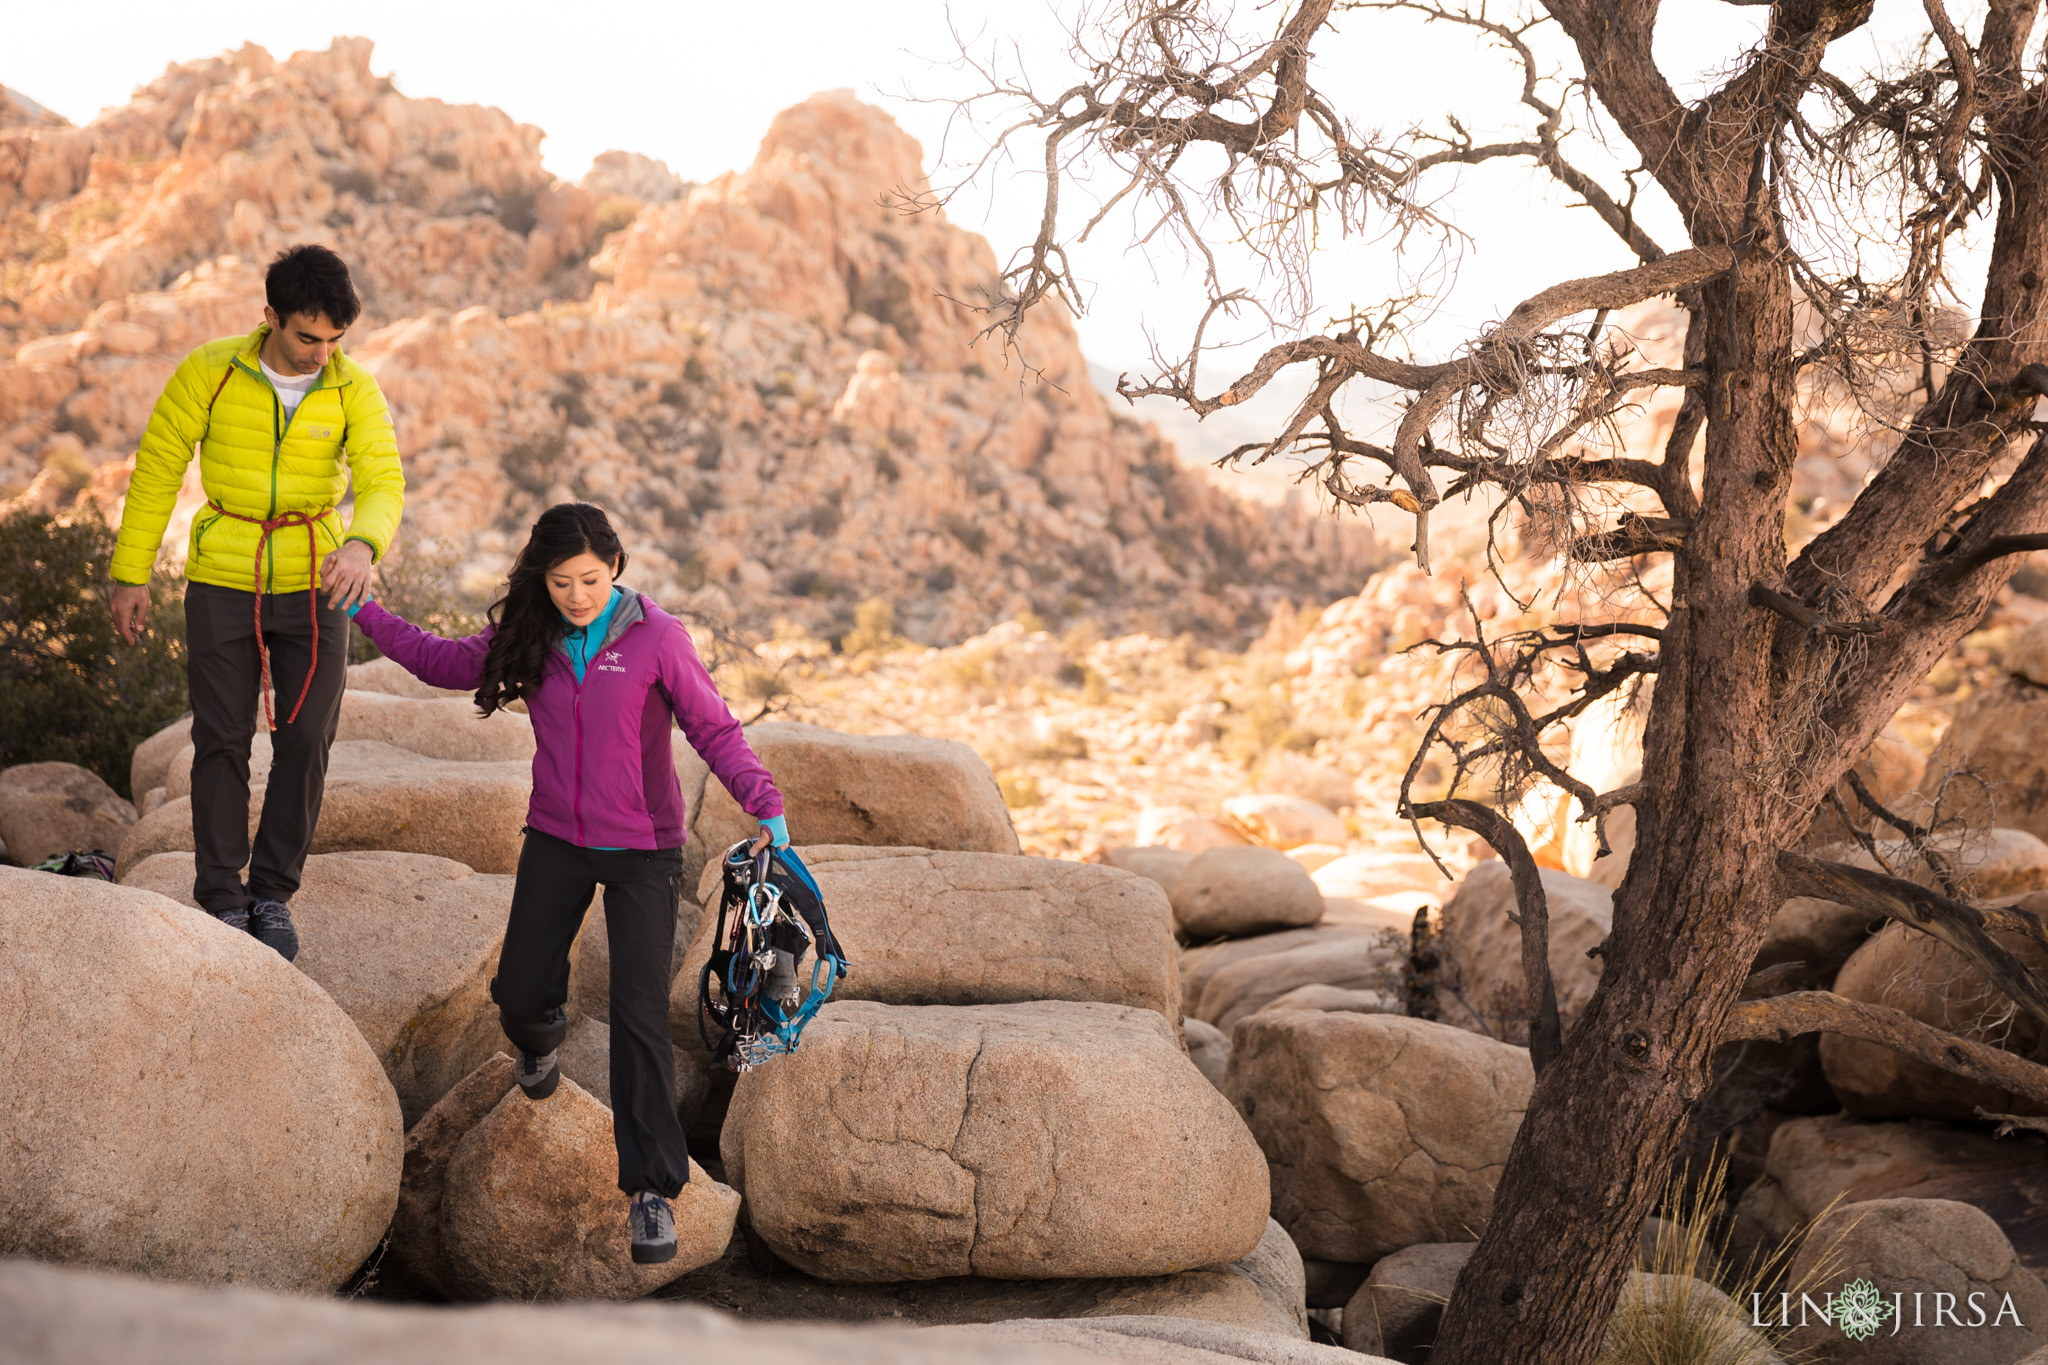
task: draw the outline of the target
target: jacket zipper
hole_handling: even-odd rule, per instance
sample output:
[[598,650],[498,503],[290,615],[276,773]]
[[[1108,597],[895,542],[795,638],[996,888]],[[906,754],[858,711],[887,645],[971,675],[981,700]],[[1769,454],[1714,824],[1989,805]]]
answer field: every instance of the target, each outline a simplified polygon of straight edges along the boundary
[[580,804],[581,800],[583,741],[580,706],[584,685],[578,680],[575,685],[573,714],[575,733],[575,769],[573,789],[572,809],[577,835],[576,841],[579,846],[584,846],[584,834]]
[[[581,814],[583,735],[581,720],[581,702],[585,683],[576,677],[572,655],[568,660],[573,686],[572,712],[575,735],[575,755],[572,788],[572,814],[576,831],[576,844],[584,846],[584,830]],[[635,621],[619,634],[618,639],[643,622]],[[612,640],[601,641],[599,647],[600,654]],[[589,671],[591,660],[585,657],[585,677]],[[563,653],[568,656],[569,651],[565,640]]]

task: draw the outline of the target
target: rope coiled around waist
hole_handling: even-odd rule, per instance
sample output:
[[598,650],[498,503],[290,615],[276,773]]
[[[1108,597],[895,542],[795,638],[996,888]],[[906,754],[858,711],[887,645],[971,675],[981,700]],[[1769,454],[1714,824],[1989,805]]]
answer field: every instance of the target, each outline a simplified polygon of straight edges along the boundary
[[295,723],[317,671],[319,629],[316,572],[318,556],[315,526],[335,509],[330,507],[314,513],[292,511],[267,520],[235,513],[215,501],[209,501],[208,506],[222,516],[257,526],[261,533],[256,549],[253,581],[255,630],[261,664],[261,684],[266,726],[269,731],[276,731],[269,650],[262,629],[262,605],[265,555],[272,535],[280,530],[303,526],[308,534],[309,616],[312,626],[312,656],[300,693],[285,724]]

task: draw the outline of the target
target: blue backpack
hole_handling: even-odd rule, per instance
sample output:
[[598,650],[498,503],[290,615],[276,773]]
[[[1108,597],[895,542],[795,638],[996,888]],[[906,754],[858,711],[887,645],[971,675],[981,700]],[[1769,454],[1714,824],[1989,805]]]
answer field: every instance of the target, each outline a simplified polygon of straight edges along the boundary
[[[801,1033],[848,971],[846,955],[830,927],[821,890],[793,849],[765,849],[756,856],[746,840],[731,846],[722,861],[723,886],[712,952],[699,978],[699,1033],[716,1064],[739,1073],[797,1048]],[[813,956],[807,987],[799,976],[805,956]]]

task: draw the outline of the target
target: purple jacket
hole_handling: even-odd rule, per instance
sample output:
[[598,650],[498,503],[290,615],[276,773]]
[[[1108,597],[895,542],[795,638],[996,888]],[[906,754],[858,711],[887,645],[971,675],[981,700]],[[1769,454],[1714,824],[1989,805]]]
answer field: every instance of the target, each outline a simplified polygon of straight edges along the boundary
[[[537,744],[527,826],[586,848],[669,849],[687,840],[687,812],[675,770],[669,735],[670,716],[742,808],[757,820],[783,814],[782,798],[713,684],[682,624],[645,597],[627,590],[616,606],[603,644],[578,684],[564,647],[551,652],[541,684],[525,697]],[[457,641],[435,637],[373,602],[361,606],[354,620],[385,655],[429,685],[468,690],[482,685],[482,667],[495,627]]]

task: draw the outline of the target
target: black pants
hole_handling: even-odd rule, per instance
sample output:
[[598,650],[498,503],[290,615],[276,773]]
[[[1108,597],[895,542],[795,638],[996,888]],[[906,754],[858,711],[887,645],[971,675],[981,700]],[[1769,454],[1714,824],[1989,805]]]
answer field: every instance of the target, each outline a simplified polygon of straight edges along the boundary
[[[298,888],[321,808],[330,749],[337,730],[346,675],[348,616],[308,592],[262,595],[262,635],[269,648],[277,727],[271,736],[273,759],[253,848],[248,828],[250,742],[260,713],[261,666],[254,617],[257,594],[193,582],[185,594],[188,686],[193,710],[191,794],[195,858],[195,901],[215,914],[247,907],[253,900],[288,901]],[[286,723],[312,666],[315,620],[319,634],[317,668],[295,721]],[[245,863],[250,870],[246,888],[240,875]]]
[[602,883],[610,958],[609,1074],[621,1190],[629,1194],[650,1188],[672,1199],[688,1180],[688,1151],[676,1108],[674,1061],[668,1019],[670,975],[683,864],[681,849],[607,851],[584,848],[538,831],[526,831],[498,971],[490,988],[507,1038],[527,1052],[541,1054],[557,1049],[564,1039],[571,949],[596,886]]

